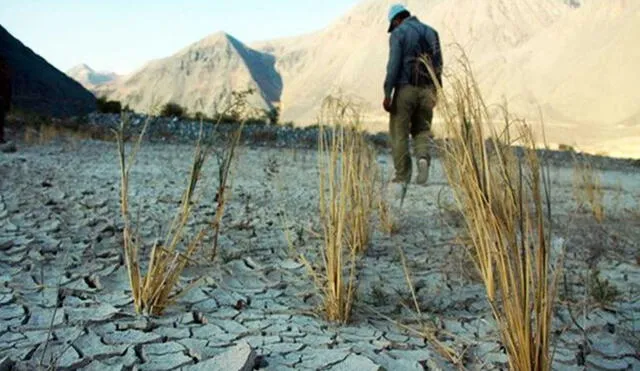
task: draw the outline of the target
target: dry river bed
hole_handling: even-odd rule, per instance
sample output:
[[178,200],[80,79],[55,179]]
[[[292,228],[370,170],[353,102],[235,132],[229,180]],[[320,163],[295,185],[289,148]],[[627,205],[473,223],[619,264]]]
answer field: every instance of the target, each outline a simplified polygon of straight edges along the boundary
[[[30,370],[47,365],[60,370],[230,370],[417,370],[458,369],[446,358],[438,344],[454,350],[468,370],[506,369],[507,359],[473,265],[456,240],[462,221],[451,209],[451,197],[439,161],[435,161],[429,187],[410,187],[403,209],[394,208],[399,230],[391,236],[375,229],[369,248],[358,264],[358,291],[351,324],[342,327],[322,320],[317,293],[308,272],[296,257],[301,254],[316,262],[321,241],[318,220],[318,171],[315,151],[243,147],[234,166],[229,203],[224,216],[218,257],[210,264],[206,252],[185,274],[188,279],[203,277],[203,283],[158,317],[135,316],[122,254],[122,220],[119,213],[119,166],[114,143],[94,141],[54,142],[42,145],[19,145],[18,153],[0,154],[0,369]],[[553,181],[554,242],[564,253],[564,275],[559,281],[559,297],[554,316],[554,370],[640,370],[640,269],[639,264],[640,212],[640,172],[617,170],[603,170],[606,220],[598,224],[587,210],[578,208],[573,198],[571,164],[550,169]],[[164,237],[184,189],[194,147],[174,144],[144,144],[131,175],[131,209],[145,247]],[[189,226],[192,231],[213,219],[218,166],[212,158],[202,181],[202,193]],[[399,248],[405,252],[421,315],[416,312],[401,262]],[[388,156],[379,156],[380,167],[390,172]],[[439,342],[419,336],[425,326]]]

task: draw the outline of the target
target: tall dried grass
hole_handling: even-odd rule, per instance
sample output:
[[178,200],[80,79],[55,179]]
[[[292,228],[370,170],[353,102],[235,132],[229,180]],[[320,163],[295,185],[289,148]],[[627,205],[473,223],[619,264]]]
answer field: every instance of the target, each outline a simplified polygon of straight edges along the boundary
[[[187,185],[179,209],[168,230],[166,238],[162,244],[156,242],[153,246],[150,255],[146,275],[142,274],[140,254],[143,244],[142,240],[131,223],[128,197],[129,191],[129,176],[150,120],[145,124],[127,159],[125,151],[125,116],[122,121],[120,129],[116,134],[121,172],[121,211],[124,223],[123,237],[124,241],[124,254],[136,312],[148,315],[161,315],[165,309],[198,284],[199,280],[193,280],[182,287],[181,283],[183,270],[195,261],[196,256],[202,249],[205,238],[213,232],[213,242],[211,250],[211,259],[215,258],[217,251],[222,218],[228,196],[228,184],[230,180],[232,164],[235,158],[243,127],[246,120],[242,120],[236,132],[222,144],[214,147],[214,142],[203,146],[202,127],[195,149]],[[202,228],[192,237],[187,235],[186,227],[191,217],[195,199],[195,194],[205,164],[212,153],[216,156],[218,164],[218,184],[216,188],[216,208],[213,222]],[[241,100],[246,98],[242,95],[235,96],[238,100],[231,103],[230,108],[237,109],[244,104]]]
[[602,223],[605,219],[604,202],[604,190],[601,183],[601,177],[587,160],[582,160],[575,159],[573,178],[573,195],[580,208],[585,206],[589,208],[594,218],[598,223]]
[[[532,129],[523,121],[512,119],[505,106],[502,111],[504,121],[502,130],[492,129],[491,115],[482,97],[466,56],[462,53],[446,77],[449,84],[446,90],[440,89],[439,105],[448,139],[443,149],[443,161],[446,175],[453,191],[457,205],[464,218],[465,232],[471,243],[472,255],[485,285],[487,297],[498,325],[502,341],[507,351],[510,368],[514,370],[550,370],[552,364],[551,343],[551,315],[554,302],[557,272],[553,271],[550,260],[551,214],[549,176],[538,157]],[[519,155],[513,145],[517,143],[524,147]]]
[[121,174],[121,211],[124,223],[123,235],[125,259],[136,312],[140,314],[151,315],[159,315],[198,282],[195,281],[183,288],[179,287],[182,272],[191,261],[193,257],[201,247],[201,243],[206,234],[206,230],[202,230],[181,250],[182,241],[185,237],[185,228],[191,214],[193,196],[204,165],[207,157],[200,144],[200,139],[197,144],[186,191],[184,192],[180,208],[170,228],[167,236],[163,244],[155,243],[152,248],[147,269],[147,274],[143,276],[139,255],[143,242],[132,225],[130,218],[129,203],[129,176],[146,130],[148,122],[144,127],[127,160],[124,138],[125,120],[123,120],[120,130],[116,133]]
[[309,269],[322,295],[324,311],[328,320],[343,323],[349,322],[356,289],[356,261],[359,253],[365,252],[370,236],[370,220],[374,205],[373,195],[375,180],[375,154],[373,148],[369,146],[361,129],[360,113],[356,105],[341,98],[327,97],[323,105],[319,137],[319,179],[320,197],[319,201],[320,219],[323,229],[324,242],[321,250],[322,264],[320,268],[313,268],[312,264],[302,255],[301,259]]

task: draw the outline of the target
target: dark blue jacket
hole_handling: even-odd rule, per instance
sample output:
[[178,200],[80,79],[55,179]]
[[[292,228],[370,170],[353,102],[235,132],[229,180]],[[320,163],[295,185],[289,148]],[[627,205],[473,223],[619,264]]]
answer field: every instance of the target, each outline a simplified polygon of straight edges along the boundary
[[420,22],[417,17],[411,16],[394,29],[390,36],[390,45],[389,58],[384,86],[385,98],[391,98],[393,89],[411,83],[413,70],[415,66],[415,60],[420,48],[420,38],[424,37],[431,48],[430,58],[439,80],[442,69],[443,62],[440,42],[438,33],[431,27]]

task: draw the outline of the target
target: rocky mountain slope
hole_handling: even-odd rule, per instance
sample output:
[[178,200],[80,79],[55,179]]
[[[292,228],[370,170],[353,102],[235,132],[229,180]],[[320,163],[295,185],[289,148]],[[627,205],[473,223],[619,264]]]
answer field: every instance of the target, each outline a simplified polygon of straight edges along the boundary
[[[304,123],[314,122],[319,103],[327,93],[337,91],[361,97],[370,105],[368,119],[374,129],[383,130],[386,126],[386,117],[379,107],[388,52],[388,41],[386,11],[395,0],[369,0],[360,4],[323,31],[297,39],[276,41],[258,44],[258,48],[272,52],[278,58],[278,70],[283,74],[284,84],[283,101],[283,119]],[[450,54],[450,44],[456,42],[462,44],[476,66],[483,66],[489,61],[525,43],[542,30],[558,21],[570,9],[556,0],[523,0],[515,1],[499,0],[485,1],[463,0],[408,0],[405,5],[423,21],[432,25],[440,31],[446,59]]]
[[119,100],[140,112],[148,112],[169,101],[182,105],[191,113],[201,112],[211,116],[224,108],[225,102],[229,100],[232,92],[249,88],[255,89],[256,93],[250,97],[250,103],[260,109],[271,109],[279,101],[282,89],[282,82],[275,68],[275,58],[271,55],[253,50],[226,33],[216,33],[193,44],[166,58],[152,61],[120,83],[109,93],[109,98]]
[[[640,139],[640,101],[636,100],[635,88],[640,82],[635,66],[640,65],[640,49],[634,46],[640,39],[640,2],[625,0],[595,1],[523,0],[405,0],[407,7],[423,21],[437,28],[441,34],[446,64],[458,55],[455,43],[462,46],[472,62],[475,73],[488,102],[508,101],[513,112],[532,120],[538,120],[541,112],[547,125],[547,137],[550,142],[578,145],[581,149],[636,156],[632,142]],[[192,45],[168,58],[149,63],[130,78],[107,89],[111,96],[138,110],[147,111],[153,102],[177,101],[192,111],[209,112],[227,99],[231,91],[251,86],[258,90],[252,102],[260,108],[269,108],[279,103],[282,119],[302,125],[315,123],[322,100],[326,95],[337,92],[358,97],[365,103],[365,120],[371,131],[387,130],[387,117],[380,107],[384,74],[388,51],[387,8],[396,0],[365,0],[323,30],[302,36],[254,43],[250,48],[227,34],[217,34]]]
[[87,65],[85,64],[80,64],[66,71],[66,74],[70,77],[79,82],[86,88],[90,90],[94,89],[98,86],[116,82],[121,76],[112,72],[104,72],[96,71]]
[[6,60],[10,67],[13,80],[13,104],[14,108],[30,112],[56,116],[70,116],[87,114],[95,110],[95,97],[77,82],[58,70],[14,37],[4,28],[0,25],[0,56]]

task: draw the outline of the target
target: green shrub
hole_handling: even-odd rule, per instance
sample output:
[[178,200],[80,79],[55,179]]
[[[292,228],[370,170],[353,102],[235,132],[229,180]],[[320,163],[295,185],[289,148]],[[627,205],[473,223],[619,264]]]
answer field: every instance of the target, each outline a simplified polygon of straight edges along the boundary
[[167,117],[173,117],[182,118],[186,116],[186,109],[179,105],[179,104],[172,102],[168,102],[163,106],[161,111],[161,115]]
[[109,101],[106,97],[102,97],[97,99],[96,103],[98,112],[103,113],[107,113],[120,114],[122,111],[122,104],[118,101]]
[[610,283],[608,279],[601,278],[600,271],[596,269],[591,271],[591,276],[588,282],[589,286],[589,292],[591,297],[595,302],[601,306],[605,307],[610,306],[613,302],[617,300],[621,294],[618,288],[614,285]]
[[573,146],[565,144],[559,144],[558,148],[560,152],[561,151],[570,152],[575,152],[575,148]]
[[207,116],[207,115],[200,111],[197,111],[192,117],[193,120],[207,122],[212,122],[215,120],[211,118]]
[[269,110],[265,110],[265,114],[266,120],[269,124],[273,125],[277,125],[279,122],[280,115],[280,111],[278,107],[274,107]]

